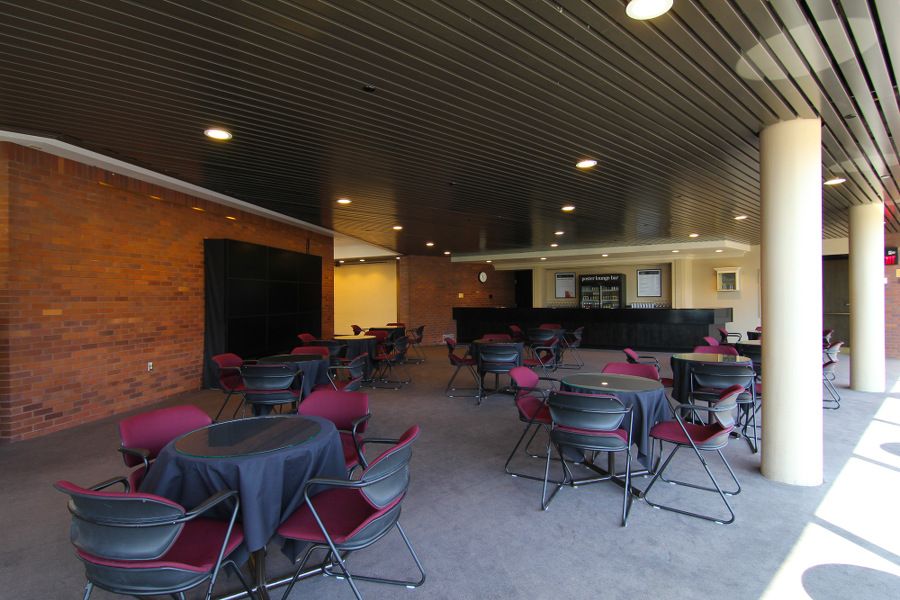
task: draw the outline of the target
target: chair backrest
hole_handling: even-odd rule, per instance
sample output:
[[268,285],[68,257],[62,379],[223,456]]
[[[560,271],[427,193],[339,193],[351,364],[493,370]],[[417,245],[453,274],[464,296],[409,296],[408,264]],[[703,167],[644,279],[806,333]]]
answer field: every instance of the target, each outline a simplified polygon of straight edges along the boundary
[[406,327],[405,323],[398,322],[394,322],[392,323],[387,323],[386,326],[391,327]]
[[299,372],[292,366],[281,364],[254,364],[241,367],[241,373],[246,387],[250,390],[270,391],[273,390],[285,390],[291,387]]
[[605,365],[602,370],[603,373],[628,375],[646,378],[659,382],[660,377],[657,367],[652,364],[640,364],[624,362],[613,362]]
[[[213,420],[207,413],[193,405],[179,405],[150,411],[131,416],[117,423],[122,447],[146,449],[149,453],[148,459],[153,460],[165,445],[180,435],[211,424]],[[124,463],[131,468],[144,462],[136,456],[129,454],[123,454]]]
[[512,339],[516,341],[525,341],[525,333],[519,325],[515,324],[511,324],[509,327],[511,334]]
[[739,354],[736,349],[731,346],[721,345],[716,346],[695,346],[692,353],[707,354],[716,354],[734,356],[738,356]]
[[350,326],[355,336],[356,335],[360,335],[363,331],[363,329],[358,325],[355,324]]
[[409,346],[409,341],[406,336],[402,336],[395,339],[392,350],[390,355],[392,359],[402,360],[404,358]]
[[690,366],[691,390],[700,388],[722,390],[738,385],[747,390],[753,390],[755,375],[755,371],[752,365],[736,363],[695,363]]
[[477,356],[478,367],[479,371],[487,372],[508,373],[511,369],[520,365],[521,361],[521,352],[518,344],[512,343],[480,344]]
[[831,342],[831,338],[833,334],[834,330],[832,329],[823,329],[823,340],[825,344],[830,344]]
[[488,333],[481,336],[481,340],[488,342],[505,342],[512,341],[512,337],[510,334],[502,333]]
[[561,324],[557,323],[545,323],[540,325],[539,326],[540,329],[546,329],[557,330],[562,329],[562,328]]
[[723,429],[729,431],[734,428],[736,422],[735,413],[735,409],[737,405],[737,398],[747,390],[741,385],[732,385],[721,392],[718,401],[714,403],[716,411],[712,413],[711,419],[718,423]]
[[409,483],[409,464],[412,454],[412,444],[418,436],[420,431],[418,425],[413,425],[400,438],[395,445],[388,449],[376,458],[361,474],[360,481],[369,481],[383,477],[384,479],[361,489],[369,503],[375,507],[381,509],[401,500],[407,491]]
[[548,405],[554,425],[592,431],[613,431],[620,428],[629,410],[617,397],[611,394],[595,394],[554,391],[549,396]]
[[329,359],[331,354],[329,347],[325,346],[302,346],[293,348],[291,352],[292,355],[318,355],[325,359]]
[[703,339],[709,347],[710,346],[719,346],[720,342],[714,338],[710,336],[704,336]]
[[831,376],[835,374],[838,363],[835,361],[828,360],[830,361],[823,363],[823,375]]
[[218,376],[220,387],[227,391],[233,390],[240,385],[242,381],[238,370],[242,365],[244,361],[240,356],[232,353],[224,353],[212,357],[212,360],[216,365],[218,369]]
[[365,333],[376,338],[376,343],[380,344],[385,342],[389,336],[389,332],[384,330],[370,330]]
[[537,328],[535,329],[529,329],[527,333],[529,343],[535,345],[548,346],[553,344],[557,337],[554,329]]
[[718,331],[720,335],[720,339],[721,343],[728,343],[729,336],[737,336],[737,334],[728,332],[725,328],[721,327],[717,327]]
[[317,341],[317,337],[309,333],[301,333],[296,336],[306,345],[313,343]]
[[[318,390],[309,394],[300,404],[297,411],[299,415],[307,415],[323,417],[333,422],[338,429],[352,430],[353,422],[369,414],[369,403],[368,396],[365,392],[350,391]],[[359,427],[358,432],[364,432],[366,423],[364,421]]]
[[72,544],[78,549],[98,557],[110,560],[155,560],[166,553],[181,532],[186,511],[182,506],[165,498],[150,494],[89,490],[67,481],[58,481],[53,487],[70,496],[69,509],[72,515],[70,535]]
[[528,367],[521,366],[513,368],[509,371],[509,375],[516,388],[516,398],[530,394],[538,385],[540,380],[538,374]]
[[568,342],[570,347],[579,347],[581,343],[583,335],[584,326],[580,326],[573,331],[567,335]]
[[365,368],[368,361],[368,352],[363,352],[355,357],[346,364],[343,368],[347,369],[353,378],[364,375]]
[[844,342],[842,341],[838,341],[830,344],[825,348],[824,353],[828,360],[837,362],[839,360],[839,356],[841,348]]
[[633,349],[629,348],[625,348],[623,351],[626,357],[628,363],[639,363],[640,361],[639,356]]

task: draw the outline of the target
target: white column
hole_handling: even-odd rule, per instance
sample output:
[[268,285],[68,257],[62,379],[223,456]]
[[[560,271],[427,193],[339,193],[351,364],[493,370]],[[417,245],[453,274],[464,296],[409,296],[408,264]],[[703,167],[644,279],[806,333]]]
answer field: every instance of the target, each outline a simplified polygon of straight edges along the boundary
[[850,309],[850,384],[852,389],[869,392],[883,392],[885,388],[885,303],[884,280],[884,207],[882,203],[855,205],[849,210],[850,234],[849,263]]
[[677,259],[672,261],[671,265],[672,283],[672,308],[693,308],[693,300],[692,296],[693,288],[693,259]]
[[821,485],[823,477],[822,372],[822,299],[821,252],[822,216],[821,129],[819,119],[798,119],[769,125],[760,133],[762,322],[763,411],[762,474],[769,479],[795,485]]

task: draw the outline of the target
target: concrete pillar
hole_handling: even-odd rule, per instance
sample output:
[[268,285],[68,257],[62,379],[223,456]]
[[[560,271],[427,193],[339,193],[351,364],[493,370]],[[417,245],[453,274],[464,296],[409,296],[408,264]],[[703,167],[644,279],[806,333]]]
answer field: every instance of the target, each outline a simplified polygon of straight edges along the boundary
[[672,308],[693,308],[693,259],[677,259],[672,261]]
[[532,269],[533,293],[533,307],[538,308],[545,307],[545,295],[547,274],[545,269],[541,267],[535,267]]
[[850,384],[852,389],[869,392],[883,392],[885,388],[885,303],[884,280],[884,207],[882,202],[852,206],[849,211],[850,233],[849,262],[850,310]]
[[763,405],[762,474],[769,479],[793,485],[821,485],[823,477],[822,372],[822,297],[821,255],[822,219],[821,133],[820,119],[798,119],[774,124],[763,129],[760,135],[762,326],[763,331],[762,360],[764,386]]

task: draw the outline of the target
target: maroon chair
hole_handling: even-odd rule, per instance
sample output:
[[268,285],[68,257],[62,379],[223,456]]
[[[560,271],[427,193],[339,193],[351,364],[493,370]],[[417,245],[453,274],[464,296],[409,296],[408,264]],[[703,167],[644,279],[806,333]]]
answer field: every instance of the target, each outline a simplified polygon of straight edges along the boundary
[[313,345],[318,341],[317,337],[309,333],[301,333],[296,336],[304,345]]
[[558,323],[546,323],[539,325],[540,330],[541,329],[547,329],[558,330],[562,329],[562,325]]
[[840,357],[840,352],[841,348],[844,343],[843,341],[838,341],[829,344],[823,351],[823,362],[833,361],[834,362],[838,362]]
[[296,365],[278,364],[255,364],[242,367],[241,372],[246,388],[244,392],[245,403],[251,404],[255,415],[267,415],[275,408],[290,404],[294,407],[298,404],[301,396],[301,389],[297,381],[303,377],[303,372],[296,369]]
[[719,327],[718,331],[720,335],[720,344],[728,344],[736,342],[740,342],[742,339],[742,334],[738,332],[728,332],[724,327]]
[[450,397],[469,397],[473,398],[478,397],[478,390],[481,388],[464,388],[476,392],[471,395],[457,395],[449,393],[458,390],[453,387],[453,383],[461,370],[465,369],[469,371],[477,385],[479,381],[478,375],[475,369],[476,365],[476,360],[467,353],[463,357],[456,353],[457,344],[455,339],[447,336],[444,340],[448,349],[448,356],[450,364],[456,368],[452,376],[445,387],[445,396]]
[[331,351],[329,347],[325,346],[315,346],[312,345],[308,346],[301,346],[293,348],[290,354],[293,355],[317,355],[326,360],[330,360]]
[[386,326],[389,327],[401,327],[405,328],[407,324],[399,322],[394,322],[392,323],[387,323]]
[[408,337],[409,347],[411,352],[415,352],[416,356],[417,357],[408,359],[410,362],[414,361],[417,363],[425,362],[426,358],[420,347],[423,340],[424,332],[424,325],[420,325],[412,330],[407,336]]
[[508,372],[515,391],[515,402],[518,412],[519,421],[525,423],[525,427],[516,444],[510,453],[504,467],[504,471],[511,476],[543,481],[543,477],[510,471],[509,465],[526,436],[531,432],[531,436],[525,446],[524,451],[530,458],[543,458],[529,452],[528,448],[539,430],[549,431],[552,421],[546,404],[548,395],[554,388],[540,388],[540,381],[554,382],[550,385],[559,384],[557,379],[546,377],[540,377],[530,368],[523,366],[514,368]]
[[358,466],[365,467],[363,435],[370,417],[368,395],[362,392],[348,392],[332,390],[318,390],[313,392],[302,401],[297,409],[299,415],[324,417],[334,423],[339,432],[344,454],[346,468],[350,473]]
[[525,332],[519,325],[515,324],[511,324],[509,327],[511,334],[512,341],[523,342],[527,340]]
[[734,356],[738,356],[739,353],[733,346],[720,344],[716,346],[695,346],[692,353],[709,354],[716,354]]
[[[126,482],[120,477],[86,489],[68,481],[59,481],[53,486],[70,497],[69,510],[72,515],[70,537],[77,556],[84,565],[87,582],[84,589],[83,600],[89,599],[94,587],[127,596],[170,596],[184,599],[184,592],[208,581],[205,598],[210,600],[221,566],[229,567],[238,577],[250,598],[255,597],[232,557],[244,538],[242,527],[236,520],[239,509],[239,499],[236,491],[222,490],[191,510],[163,497],[150,494],[107,491],[108,486]],[[211,510],[226,518],[209,518],[202,516]]]
[[[570,332],[565,332],[561,341],[561,354],[559,368],[570,369],[579,369],[585,366],[584,360],[581,358],[579,350],[582,342],[584,327],[581,326]],[[575,363],[566,363],[564,357],[570,353],[574,357]]]
[[489,333],[481,336],[480,340],[487,342],[509,342],[513,341],[511,334],[501,333]]
[[213,422],[207,413],[193,405],[179,405],[150,411],[131,416],[118,422],[118,430],[121,444],[120,451],[127,467],[139,467],[130,472],[128,478],[130,489],[137,490],[151,465],[165,445],[181,435],[209,425]]
[[710,346],[719,346],[720,344],[719,340],[717,340],[713,337],[709,336],[704,336],[703,339],[709,347]]
[[602,370],[603,373],[629,375],[646,378],[655,381],[660,381],[659,373],[655,365],[649,364],[638,364],[623,362],[613,362],[605,365]]
[[[412,381],[405,366],[405,356],[408,349],[408,340],[406,336],[400,336],[391,343],[387,343],[373,358],[375,365],[372,386],[384,389],[399,389]],[[400,379],[392,379],[396,367]],[[377,381],[385,385],[376,385]]]
[[[625,348],[623,351],[626,357],[627,362],[634,364],[651,364],[655,366],[658,372],[662,370],[657,359],[651,355],[638,355],[637,352],[630,348]],[[658,379],[663,386],[669,388],[673,387],[674,383],[672,378],[659,377]]]
[[354,335],[360,335],[363,331],[363,329],[358,325],[355,324],[350,326],[352,330]]
[[240,371],[241,366],[255,362],[253,361],[245,361],[238,355],[231,353],[226,353],[213,356],[211,360],[217,365],[219,388],[226,394],[225,398],[216,415],[214,420],[217,421],[234,393],[242,394],[246,389]]
[[823,385],[830,395],[832,399],[823,398],[823,407],[827,409],[836,409],[840,408],[841,397],[834,384],[836,377],[836,369],[839,362],[830,360],[823,364]]
[[[727,444],[731,433],[736,423],[734,415],[738,397],[745,392],[745,388],[739,385],[734,385],[721,392],[718,402],[705,406],[687,403],[682,403],[675,408],[675,421],[665,421],[654,426],[650,432],[651,439],[659,442],[661,458],[663,442],[674,444],[672,450],[660,467],[656,468],[655,472],[643,495],[649,505],[658,508],[723,524],[728,524],[734,522],[735,516],[726,496],[740,493],[741,487],[732,469],[721,451]],[[671,484],[717,493],[723,502],[730,516],[727,520],[721,517],[698,513],[675,507],[652,502],[648,497],[654,485],[660,479]],[[665,479],[663,474],[677,452],[681,447],[690,447],[699,460],[714,487],[701,486],[697,484]],[[717,452],[736,486],[734,490],[723,490],[711,471],[701,452]],[[699,412],[709,413],[709,424],[687,422],[682,416],[682,412],[691,413],[692,416]],[[702,503],[705,507],[707,502]]]
[[[313,478],[304,487],[305,503],[280,526],[277,533],[286,539],[304,542],[309,544],[282,598],[287,598],[311,554],[315,549],[326,549],[332,563],[324,568],[326,574],[339,576],[346,579],[357,599],[362,599],[355,580],[362,580],[411,588],[423,585],[426,573],[399,522],[402,502],[407,492],[410,478],[409,465],[412,453],[411,446],[419,434],[419,426],[413,426],[404,433],[399,440],[369,439],[366,443],[382,443],[393,445],[378,457],[354,481]],[[398,580],[351,574],[344,559],[347,552],[355,552],[369,547],[387,535],[396,526],[421,576],[419,580]],[[313,497],[311,491],[318,491]]]

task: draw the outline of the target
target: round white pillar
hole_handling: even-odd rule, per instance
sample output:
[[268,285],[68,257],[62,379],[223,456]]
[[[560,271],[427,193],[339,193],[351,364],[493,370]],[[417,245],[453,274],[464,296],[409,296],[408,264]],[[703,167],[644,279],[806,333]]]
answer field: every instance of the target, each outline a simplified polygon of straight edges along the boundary
[[821,128],[819,119],[798,119],[767,126],[760,135],[761,218],[762,222],[761,261],[763,404],[762,474],[769,479],[793,485],[821,485],[823,478],[822,376],[822,279],[821,268],[822,226]]
[[882,202],[852,206],[849,212],[850,232],[849,249],[850,323],[850,384],[852,389],[869,392],[883,392],[885,388],[885,308],[884,275],[884,207]]

